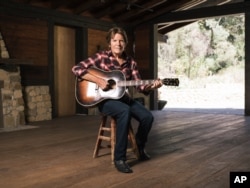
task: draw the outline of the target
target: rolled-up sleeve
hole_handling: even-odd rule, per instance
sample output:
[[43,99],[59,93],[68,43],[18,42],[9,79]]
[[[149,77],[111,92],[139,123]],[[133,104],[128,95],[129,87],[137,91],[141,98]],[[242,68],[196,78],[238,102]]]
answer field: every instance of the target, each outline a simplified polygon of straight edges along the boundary
[[94,55],[93,57],[89,57],[89,58],[85,60],[80,62],[74,66],[73,65],[72,70],[73,74],[74,74],[79,77],[80,77],[87,73],[87,69],[90,67],[95,65],[97,61],[98,62],[99,61],[98,56],[99,55]]

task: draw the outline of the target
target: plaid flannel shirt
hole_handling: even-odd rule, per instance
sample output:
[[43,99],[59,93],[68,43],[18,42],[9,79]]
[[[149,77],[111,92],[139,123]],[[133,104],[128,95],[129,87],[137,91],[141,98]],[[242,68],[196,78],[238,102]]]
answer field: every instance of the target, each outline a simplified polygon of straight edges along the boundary
[[[75,75],[79,77],[82,76],[87,73],[87,69],[90,67],[94,66],[102,70],[106,71],[119,70],[123,72],[126,78],[126,80],[141,80],[141,77],[137,67],[137,64],[135,60],[124,52],[123,55],[123,59],[124,57],[125,61],[121,66],[118,62],[113,55],[111,51],[101,51],[81,62],[74,66],[73,65],[72,71]],[[144,94],[148,94],[149,93],[144,91],[145,85],[141,85],[137,87],[137,91],[144,93]]]

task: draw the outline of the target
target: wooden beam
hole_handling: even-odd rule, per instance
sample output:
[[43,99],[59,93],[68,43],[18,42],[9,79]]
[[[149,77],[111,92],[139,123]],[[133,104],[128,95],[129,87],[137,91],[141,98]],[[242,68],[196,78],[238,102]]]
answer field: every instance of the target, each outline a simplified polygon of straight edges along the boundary
[[68,5],[67,4],[71,1],[65,0],[53,0],[51,3],[52,10],[53,9],[57,9],[61,7],[62,6]]
[[243,3],[239,3],[227,4],[219,6],[207,7],[196,9],[189,10],[176,12],[167,13],[149,21],[150,23],[155,24],[163,23],[168,22],[183,22],[192,21],[214,17],[223,16],[227,15],[238,14],[246,12],[250,10],[250,2],[241,2]]
[[194,23],[192,22],[183,22],[181,23],[174,24],[170,25],[167,25],[167,27],[159,27],[158,25],[158,33],[163,34],[165,34],[176,29],[183,27],[189,24]]
[[[133,14],[132,17],[130,13],[130,18],[131,20],[135,20],[137,16],[137,20],[139,21],[135,21],[132,23],[134,23],[133,25],[135,26],[147,23],[150,23],[151,20],[155,18],[154,17],[158,15],[159,16],[163,15],[167,12],[171,12],[177,9],[182,6],[183,3],[187,3],[189,1],[187,0],[179,0],[179,1],[173,4],[174,3],[170,3],[166,5],[163,5],[167,7],[166,8],[160,11],[158,10],[153,13],[155,14],[145,14],[145,12],[143,16],[141,15],[138,20],[138,14]],[[121,17],[118,17],[117,21],[121,21],[120,18]],[[126,17],[124,18],[123,19],[127,18],[126,19],[129,17]]]
[[[119,20],[125,20],[131,18],[129,17],[133,17],[138,16],[140,20],[142,18],[139,16],[138,15],[143,12],[148,12],[150,15],[150,10],[155,13],[153,8],[160,5],[161,4],[166,2],[166,0],[163,0],[159,2],[158,0],[154,1],[151,1],[144,4],[144,5],[142,6],[146,8],[136,9],[132,9],[127,12],[127,14],[123,14],[118,17]],[[164,10],[169,10],[169,5],[168,7]]]
[[250,34],[249,36],[250,30],[250,11],[249,11],[245,13],[245,115],[250,115],[250,73],[249,75],[250,69],[250,54],[249,56],[250,48]]
[[83,3],[81,3],[81,5],[77,7],[74,11],[74,13],[79,14],[83,13],[83,12],[87,11],[92,7],[95,5],[97,5],[99,2],[101,5],[101,2],[96,0],[91,0],[93,1],[86,1]]
[[[151,27],[150,36],[150,43],[151,49],[149,50],[153,53],[150,53],[150,69],[153,70],[152,73],[152,78],[158,78],[158,43],[158,34],[157,27],[158,26],[154,25]],[[154,90],[151,95],[150,98],[150,109],[153,110],[158,110],[158,91],[156,90]]]
[[107,21],[103,21],[96,19],[89,18],[89,17],[70,14],[57,11],[53,10],[49,10],[45,8],[29,6],[30,5],[22,5],[21,7],[19,3],[12,2],[5,0],[0,0],[0,13],[5,14],[19,16],[31,18],[35,18],[43,20],[51,21],[52,20],[56,23],[64,24],[64,25],[84,27],[90,27],[99,29],[103,28],[106,29],[110,28],[113,24],[113,23]]
[[100,18],[111,13],[111,14],[115,15],[120,13],[119,12],[125,9],[124,6],[124,4],[110,3],[109,6],[107,6],[101,10],[95,13],[95,18]]
[[0,64],[11,64],[20,65],[25,64],[25,65],[29,64],[29,65],[34,63],[30,60],[16,59],[8,59],[0,58]]
[[5,87],[4,86],[4,81],[2,80],[0,80],[0,129],[1,128],[5,127],[4,126],[3,112],[2,99],[2,93],[1,90],[2,92],[1,88]]
[[18,67],[20,65],[29,65],[33,64],[33,62],[29,60],[13,59],[7,59],[1,58],[0,61],[0,69],[2,69],[9,72],[17,72],[18,70],[17,66]]

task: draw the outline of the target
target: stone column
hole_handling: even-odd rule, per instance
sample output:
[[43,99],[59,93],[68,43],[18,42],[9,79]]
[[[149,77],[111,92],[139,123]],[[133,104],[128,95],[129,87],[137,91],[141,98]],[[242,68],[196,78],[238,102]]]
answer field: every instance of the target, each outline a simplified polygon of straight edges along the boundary
[[4,70],[0,69],[0,80],[4,80],[4,86],[1,90],[3,116],[4,128],[15,128],[19,126],[20,125],[24,125],[25,123],[24,108],[24,104],[22,90],[20,73],[19,68],[17,72],[8,72]]
[[0,32],[0,57],[3,58],[9,58],[9,54],[6,48],[5,43],[1,34]]

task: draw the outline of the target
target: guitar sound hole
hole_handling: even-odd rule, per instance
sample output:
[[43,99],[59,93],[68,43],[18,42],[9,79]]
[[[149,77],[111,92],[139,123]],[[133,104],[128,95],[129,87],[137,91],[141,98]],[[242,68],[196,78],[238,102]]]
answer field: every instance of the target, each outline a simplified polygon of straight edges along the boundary
[[108,80],[108,85],[109,89],[113,89],[116,84],[116,83],[113,79],[109,79],[111,80]]

